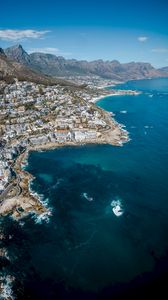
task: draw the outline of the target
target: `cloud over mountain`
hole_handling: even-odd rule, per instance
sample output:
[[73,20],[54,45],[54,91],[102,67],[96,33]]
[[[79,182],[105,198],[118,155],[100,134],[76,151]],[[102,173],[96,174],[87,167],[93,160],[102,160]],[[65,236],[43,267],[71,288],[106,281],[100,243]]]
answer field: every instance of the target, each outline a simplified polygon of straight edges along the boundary
[[68,55],[66,56],[73,54],[69,52],[65,52],[57,48],[53,47],[43,47],[41,48],[31,48],[26,52],[30,53],[28,54],[36,52],[41,53],[53,54],[58,55],[66,55],[64,56]]
[[30,38],[33,39],[37,39],[42,38],[45,34],[49,32],[50,31],[44,30],[46,31],[39,31],[30,29],[22,30],[4,29],[6,30],[0,30],[0,39],[8,41],[16,41]]

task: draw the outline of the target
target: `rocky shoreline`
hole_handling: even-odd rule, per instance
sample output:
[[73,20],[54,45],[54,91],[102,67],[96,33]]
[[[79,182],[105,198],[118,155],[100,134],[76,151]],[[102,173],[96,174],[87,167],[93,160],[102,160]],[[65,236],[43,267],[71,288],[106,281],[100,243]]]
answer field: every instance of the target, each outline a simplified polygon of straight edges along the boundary
[[51,214],[47,207],[41,202],[39,197],[31,192],[30,187],[30,182],[35,178],[23,168],[27,160],[30,151],[36,151],[54,149],[59,147],[70,146],[78,146],[86,144],[110,144],[116,146],[121,146],[129,140],[128,133],[123,127],[122,125],[118,123],[111,117],[111,113],[104,111],[104,115],[108,124],[109,128],[100,133],[98,133],[99,135],[95,140],[91,140],[84,143],[70,142],[63,143],[61,144],[57,142],[40,145],[27,148],[24,153],[21,153],[16,160],[14,164],[13,169],[16,175],[16,178],[13,183],[19,189],[19,193],[14,196],[8,196],[1,202],[0,209],[0,215],[3,216],[9,214],[16,219],[22,218],[30,213],[36,213],[37,215],[46,214]]
[[[107,124],[108,128],[97,132],[97,138],[94,140],[89,140],[85,143],[73,142],[57,143],[59,142],[52,142],[41,145],[28,147],[17,157],[12,166],[13,171],[16,175],[10,184],[12,187],[0,203],[0,216],[4,216],[9,215],[16,220],[19,220],[30,214],[34,214],[41,219],[46,218],[48,219],[52,213],[50,210],[41,199],[39,195],[31,191],[31,181],[35,179],[32,174],[31,174],[24,169],[27,163],[29,153],[32,151],[37,151],[55,149],[60,147],[71,146],[79,146],[89,144],[110,144],[114,146],[121,146],[125,143],[129,141],[129,137],[128,132],[124,129],[122,124],[117,123],[112,116],[113,114],[101,109]],[[12,286],[15,279],[12,275],[9,274],[4,276],[0,276],[0,292],[4,297],[4,299],[13,299],[12,292]],[[8,260],[5,249],[0,248],[0,257],[4,258],[4,256]],[[3,239],[3,232],[0,235],[0,240]]]

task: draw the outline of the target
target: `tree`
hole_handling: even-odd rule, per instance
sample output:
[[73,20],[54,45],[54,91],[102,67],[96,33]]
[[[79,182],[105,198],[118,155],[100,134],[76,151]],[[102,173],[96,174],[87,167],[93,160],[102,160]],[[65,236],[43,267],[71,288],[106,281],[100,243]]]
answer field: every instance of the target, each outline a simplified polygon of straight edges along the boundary
[[25,108],[26,112],[28,110],[33,110],[34,108],[34,103],[30,102],[32,103],[27,103],[25,104]]

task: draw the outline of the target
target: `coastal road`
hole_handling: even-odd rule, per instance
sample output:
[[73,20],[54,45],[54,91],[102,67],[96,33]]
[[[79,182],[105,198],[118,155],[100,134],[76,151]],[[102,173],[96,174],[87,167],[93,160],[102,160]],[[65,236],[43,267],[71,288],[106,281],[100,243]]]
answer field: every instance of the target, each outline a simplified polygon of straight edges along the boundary
[[14,186],[13,183],[10,183],[7,187],[0,195],[0,202],[2,202],[9,192]]
[[19,196],[22,190],[19,184],[20,182],[20,177],[17,178],[17,182],[16,184],[12,183],[9,184],[5,190],[6,191],[3,191],[0,195],[0,205],[3,201],[3,199],[4,201],[6,197],[9,192],[14,188],[18,189],[17,190],[16,195],[14,196]]

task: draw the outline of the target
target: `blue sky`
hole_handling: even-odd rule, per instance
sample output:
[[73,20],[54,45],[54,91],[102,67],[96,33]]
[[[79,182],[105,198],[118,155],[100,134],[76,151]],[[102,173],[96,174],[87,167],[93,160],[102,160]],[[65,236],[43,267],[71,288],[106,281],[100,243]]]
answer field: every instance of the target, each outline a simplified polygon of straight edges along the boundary
[[73,0],[69,1],[54,1],[50,0],[44,1],[35,0],[23,1],[16,1],[6,0],[1,2],[0,33],[0,46],[4,48],[19,43],[29,52],[36,51],[41,51],[63,56],[67,58],[71,58],[92,60],[97,59],[111,60],[116,59],[122,62],[137,61],[143,61],[152,63],[156,67],[164,66],[168,65],[168,0],[155,1],[143,0],[139,1],[123,0],[110,1],[106,0],[102,1],[87,0],[83,1],[77,1]]

